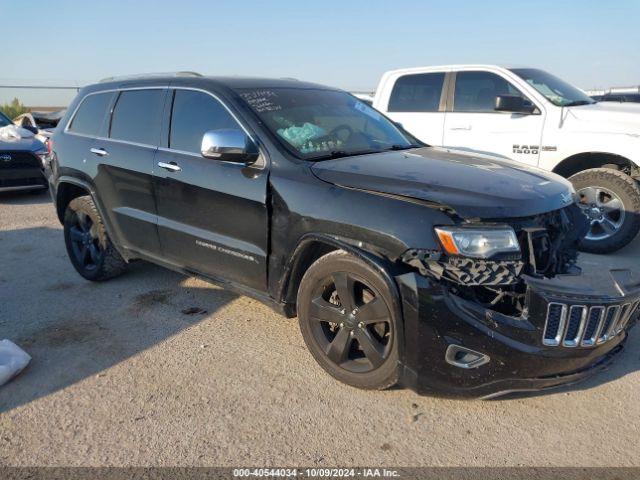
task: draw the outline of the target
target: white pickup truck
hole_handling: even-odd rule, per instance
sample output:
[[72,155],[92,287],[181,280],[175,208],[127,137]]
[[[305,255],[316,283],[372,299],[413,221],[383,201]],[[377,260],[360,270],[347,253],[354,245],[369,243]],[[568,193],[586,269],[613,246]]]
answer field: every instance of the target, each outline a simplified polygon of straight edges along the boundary
[[591,228],[583,242],[583,250],[598,253],[612,252],[626,245],[634,239],[640,230],[640,104],[596,102],[579,89],[539,69],[527,68],[506,68],[482,65],[427,67],[396,70],[385,73],[376,90],[373,105],[423,142],[435,146],[461,148],[504,156],[513,160],[552,171],[571,180],[580,198],[580,202],[591,221]]

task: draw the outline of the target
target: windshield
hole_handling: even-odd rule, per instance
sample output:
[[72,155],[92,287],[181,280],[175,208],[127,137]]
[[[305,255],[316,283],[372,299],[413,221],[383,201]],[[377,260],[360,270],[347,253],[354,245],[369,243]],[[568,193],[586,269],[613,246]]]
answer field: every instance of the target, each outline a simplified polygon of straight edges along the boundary
[[377,111],[346,92],[320,89],[280,88],[264,88],[260,89],[238,89],[239,94],[265,125],[287,148],[299,158],[315,160],[414,147],[413,141],[389,120]]
[[6,117],[0,110],[0,127],[3,127],[12,124],[12,123],[8,117]]
[[530,69],[524,68],[522,69],[511,69],[511,71],[523,79],[556,106],[575,106],[591,104],[596,102],[588,96],[582,91],[566,82],[544,71],[537,69]]

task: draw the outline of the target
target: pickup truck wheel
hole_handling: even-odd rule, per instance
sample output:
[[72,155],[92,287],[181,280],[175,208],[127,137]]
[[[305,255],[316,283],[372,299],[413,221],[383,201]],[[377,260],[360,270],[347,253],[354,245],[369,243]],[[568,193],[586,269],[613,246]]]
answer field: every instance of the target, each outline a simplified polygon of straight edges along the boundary
[[590,229],[581,243],[580,249],[585,252],[596,253],[608,253],[613,252],[629,244],[637,235],[640,230],[640,191],[636,181],[624,173],[613,169],[597,168],[583,171],[569,178],[578,194],[581,207],[591,223]]
[[297,305],[300,328],[306,344],[316,361],[333,377],[352,386],[367,389],[385,389],[397,383],[399,375],[397,321],[393,312],[391,295],[384,279],[372,268],[363,261],[343,251],[334,251],[320,258],[305,273],[298,292]]
[[92,199],[88,196],[83,196],[74,199],[70,202],[65,212],[64,221],[64,232],[66,248],[70,259],[74,267],[81,276],[92,281],[100,281],[112,278],[124,272],[126,268],[126,262],[115,249],[108,237],[103,223]]

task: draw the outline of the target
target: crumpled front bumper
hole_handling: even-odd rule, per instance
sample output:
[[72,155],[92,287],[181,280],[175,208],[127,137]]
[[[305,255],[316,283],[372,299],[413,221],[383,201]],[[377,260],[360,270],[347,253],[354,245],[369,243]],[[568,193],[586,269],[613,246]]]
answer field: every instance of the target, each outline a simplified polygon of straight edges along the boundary
[[[454,295],[440,283],[416,273],[408,273],[396,277],[401,293],[404,321],[404,348],[400,355],[403,368],[402,384],[420,393],[477,398],[491,397],[514,391],[540,390],[579,381],[605,368],[616,354],[621,351],[629,329],[636,322],[640,308],[640,276],[626,270],[614,270],[594,276],[559,276],[554,279],[524,277],[528,287],[526,313],[520,318],[506,316]],[[601,322],[590,318],[591,313],[625,305],[633,311],[618,329],[613,328],[608,336],[598,337],[591,346],[583,341],[585,334],[594,329],[587,324]],[[448,361],[447,350],[452,346],[480,353],[487,360],[469,368],[462,368]],[[550,324],[554,328],[556,318],[547,318],[557,314],[565,315],[563,324],[557,327],[557,343],[548,342]],[[565,341],[567,335],[578,342]],[[565,305],[559,309],[550,305]],[[603,314],[601,324],[607,322]]]

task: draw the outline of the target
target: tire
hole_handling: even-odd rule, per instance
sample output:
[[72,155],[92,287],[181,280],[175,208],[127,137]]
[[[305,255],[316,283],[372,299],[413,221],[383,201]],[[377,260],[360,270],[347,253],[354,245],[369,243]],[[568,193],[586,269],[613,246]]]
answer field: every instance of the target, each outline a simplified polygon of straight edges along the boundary
[[[601,254],[614,252],[629,244],[637,235],[640,231],[640,189],[636,181],[621,171],[604,168],[584,170],[569,178],[580,197],[581,206],[591,221],[592,225],[587,235],[581,242],[580,249],[585,252]],[[598,219],[598,209],[602,217]]]
[[126,270],[126,263],[114,247],[107,234],[104,225],[95,205],[90,196],[82,196],[72,200],[66,209],[63,223],[66,248],[71,262],[78,273],[87,280],[96,281],[102,281],[118,276]]
[[[393,307],[393,298],[389,288],[383,277],[367,263],[344,251],[338,250],[323,256],[310,266],[301,280],[297,298],[297,308],[300,328],[305,342],[313,357],[324,370],[339,381],[358,388],[382,390],[395,385],[399,378],[399,336],[398,319]],[[338,291],[344,292],[345,301],[341,300]]]

